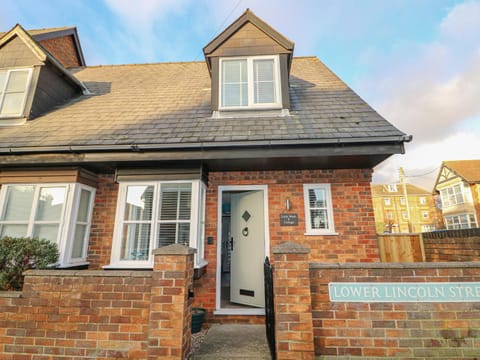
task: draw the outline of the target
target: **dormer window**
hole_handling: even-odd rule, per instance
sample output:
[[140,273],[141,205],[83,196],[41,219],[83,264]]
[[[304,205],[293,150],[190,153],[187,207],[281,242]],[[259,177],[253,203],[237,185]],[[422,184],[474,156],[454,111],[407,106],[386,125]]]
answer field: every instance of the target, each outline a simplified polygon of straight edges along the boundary
[[23,116],[27,95],[27,90],[31,79],[32,69],[11,69],[9,70],[0,70],[0,117],[19,117]]
[[255,57],[227,58],[220,59],[220,82],[219,101],[221,109],[267,108],[281,108],[282,104],[281,100],[279,66],[278,56],[253,56]]

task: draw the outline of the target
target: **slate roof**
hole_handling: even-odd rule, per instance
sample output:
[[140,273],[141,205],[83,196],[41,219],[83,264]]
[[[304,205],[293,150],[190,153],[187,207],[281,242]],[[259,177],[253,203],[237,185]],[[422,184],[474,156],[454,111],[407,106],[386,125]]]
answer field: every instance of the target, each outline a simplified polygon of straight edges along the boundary
[[470,183],[480,183],[480,160],[459,160],[455,161],[444,161],[443,164],[444,167],[447,167],[452,170],[466,181]]
[[[400,196],[404,196],[404,191],[402,183],[397,183],[397,191],[388,191],[388,184],[371,184],[372,197]],[[408,195],[415,196],[419,196],[432,195],[432,193],[424,189],[412,184],[406,183],[406,191]]]
[[306,143],[370,142],[393,141],[403,142],[406,135],[386,121],[315,57],[298,57],[293,60],[290,79],[291,108],[288,117],[276,112],[243,112],[223,113],[219,116],[212,116],[210,105],[210,79],[206,62],[184,62],[135,65],[95,66],[71,70],[76,78],[83,82],[91,94],[83,95],[56,109],[21,126],[0,128],[0,152],[5,153],[15,148],[106,146],[113,149],[123,145],[144,144],[161,144],[165,146],[198,147],[208,144],[220,144],[225,142],[248,145],[258,142],[297,144]]

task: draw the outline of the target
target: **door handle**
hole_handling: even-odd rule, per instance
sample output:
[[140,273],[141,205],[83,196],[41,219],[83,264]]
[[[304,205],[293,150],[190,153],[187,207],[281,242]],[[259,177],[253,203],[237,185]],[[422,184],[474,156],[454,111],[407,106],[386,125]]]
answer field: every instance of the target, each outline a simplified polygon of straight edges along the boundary
[[234,249],[234,244],[233,237],[231,237],[230,240],[230,250],[233,251]]

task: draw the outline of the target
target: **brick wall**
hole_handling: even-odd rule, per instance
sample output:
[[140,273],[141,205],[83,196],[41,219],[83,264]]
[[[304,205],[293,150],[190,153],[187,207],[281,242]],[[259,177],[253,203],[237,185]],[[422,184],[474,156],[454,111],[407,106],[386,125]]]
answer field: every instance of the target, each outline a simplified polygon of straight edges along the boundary
[[310,273],[315,349],[317,355],[322,355],[321,359],[351,358],[355,356],[372,357],[393,357],[414,359],[437,358],[450,359],[454,358],[475,359],[479,357],[480,341],[480,306],[478,302],[430,302],[410,302],[396,303],[330,302],[328,284],[332,282],[480,282],[480,263],[418,263],[408,264],[310,264]]
[[193,277],[193,250],[180,245],[173,245],[155,250],[155,271],[77,271],[39,270],[27,272],[22,293],[4,291],[0,297],[0,358],[6,360],[61,359],[104,359],[119,358],[142,359],[183,359],[189,357],[191,304],[188,292],[192,285]]
[[72,36],[64,36],[56,38],[41,41],[40,44],[48,51],[65,67],[77,67],[81,65],[73,38]]
[[118,184],[114,180],[114,174],[99,174],[92,219],[92,224],[90,234],[88,252],[89,269],[100,269],[105,265],[110,264],[110,258],[115,221],[118,192]]
[[423,241],[425,256],[427,262],[460,261],[480,261],[480,228],[474,229],[452,230],[446,230],[437,232],[425,233],[421,234]]
[[[196,303],[210,310],[215,309],[215,275],[217,260],[217,240],[218,206],[218,185],[268,185],[269,227],[271,248],[287,240],[310,248],[309,261],[334,262],[366,262],[379,261],[378,249],[370,189],[371,171],[367,169],[346,169],[342,170],[308,170],[229,172],[210,172],[207,192],[206,215],[206,238],[211,237],[215,240],[213,244],[205,245],[205,256],[209,264],[205,275],[196,282]],[[334,210],[335,229],[339,236],[306,236],[303,189],[305,183],[330,183]],[[287,212],[284,204],[287,197],[291,200],[292,207],[289,213],[298,213],[298,226],[280,226],[280,214]]]

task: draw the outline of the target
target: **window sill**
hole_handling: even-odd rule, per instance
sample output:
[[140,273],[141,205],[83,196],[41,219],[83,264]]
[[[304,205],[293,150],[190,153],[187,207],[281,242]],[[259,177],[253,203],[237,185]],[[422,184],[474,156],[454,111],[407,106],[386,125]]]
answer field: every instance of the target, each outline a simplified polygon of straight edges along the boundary
[[154,266],[150,265],[145,265],[135,264],[131,265],[121,264],[109,264],[111,265],[106,265],[102,267],[105,270],[152,270]]
[[336,232],[305,232],[304,235],[307,236],[337,236],[340,234]]
[[[102,267],[103,269],[108,270],[120,270],[124,269],[133,270],[152,270],[153,268],[153,264],[110,264]],[[208,264],[208,262],[202,259],[203,260],[200,260],[199,264],[194,264],[194,270],[197,272],[204,272],[206,271],[206,267]]]
[[18,116],[16,117],[0,117],[0,127],[14,126],[26,124],[27,118],[26,117]]
[[279,107],[277,108],[244,108],[220,109],[217,111],[213,111],[212,116],[213,119],[232,118],[241,118],[274,117],[285,117],[290,116],[289,110]]
[[67,264],[60,264],[55,268],[59,269],[63,269],[82,268],[86,268],[88,267],[90,263],[86,261],[82,262]]

